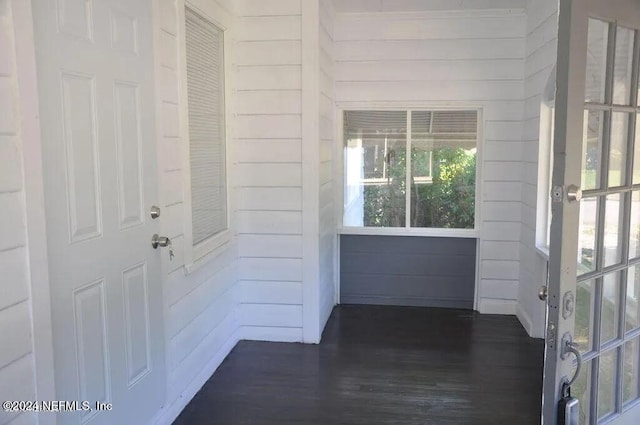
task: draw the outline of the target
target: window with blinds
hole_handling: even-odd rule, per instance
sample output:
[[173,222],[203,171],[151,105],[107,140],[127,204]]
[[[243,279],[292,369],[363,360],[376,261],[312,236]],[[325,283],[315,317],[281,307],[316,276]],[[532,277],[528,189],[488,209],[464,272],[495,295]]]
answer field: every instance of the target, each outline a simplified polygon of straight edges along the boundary
[[385,227],[474,229],[475,224],[476,162],[478,135],[478,110],[405,110],[401,111],[344,111],[344,155],[345,171],[343,224],[350,227]]
[[197,245],[209,239],[227,228],[227,199],[225,149],[225,120],[223,31],[192,9],[185,8],[185,17],[187,94],[191,198],[193,244]]

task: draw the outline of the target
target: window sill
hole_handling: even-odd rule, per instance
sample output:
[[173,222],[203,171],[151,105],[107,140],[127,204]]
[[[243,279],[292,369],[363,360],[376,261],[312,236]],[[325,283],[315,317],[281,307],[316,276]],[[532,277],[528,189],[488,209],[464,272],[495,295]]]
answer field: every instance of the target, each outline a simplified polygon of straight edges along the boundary
[[536,244],[535,249],[538,255],[544,259],[544,260],[549,261],[549,248],[545,246],[537,245]]
[[429,237],[467,238],[479,238],[479,231],[476,229],[444,229],[410,228],[387,228],[365,227],[343,227],[338,229],[338,234],[351,235],[368,235],[391,236],[406,236]]
[[192,254],[193,258],[188,261],[184,266],[185,272],[188,275],[205,265],[220,255],[227,247],[228,243],[231,239],[231,231],[227,229],[192,248]]

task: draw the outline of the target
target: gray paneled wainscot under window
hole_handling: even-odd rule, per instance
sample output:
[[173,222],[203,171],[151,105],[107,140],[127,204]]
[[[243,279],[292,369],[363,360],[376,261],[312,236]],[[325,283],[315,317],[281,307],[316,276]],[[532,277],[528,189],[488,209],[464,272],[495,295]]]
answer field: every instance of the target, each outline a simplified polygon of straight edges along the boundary
[[471,238],[422,237],[410,236],[342,235],[340,241],[340,268],[341,304],[371,304],[460,308],[473,309],[476,263],[476,239]]

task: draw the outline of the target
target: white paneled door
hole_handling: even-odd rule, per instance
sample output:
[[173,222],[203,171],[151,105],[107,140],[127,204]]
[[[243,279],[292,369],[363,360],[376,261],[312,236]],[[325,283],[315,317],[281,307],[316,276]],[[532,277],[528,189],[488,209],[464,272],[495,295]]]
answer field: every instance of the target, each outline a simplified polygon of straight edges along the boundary
[[[640,2],[636,0],[560,0],[553,184],[551,195],[552,213],[543,411],[545,424],[566,424],[594,425],[606,423],[620,425],[640,424],[640,246]],[[570,384],[571,393],[579,402],[568,421],[563,421],[560,399],[569,399],[563,390],[564,384]]]
[[161,408],[165,394],[165,376],[160,253],[151,247],[151,236],[158,231],[158,220],[150,219],[149,210],[158,200],[156,161],[152,19],[152,0],[33,0],[33,5],[43,158],[53,329],[56,394],[58,400],[79,401],[78,411],[58,413],[58,424],[149,424]]

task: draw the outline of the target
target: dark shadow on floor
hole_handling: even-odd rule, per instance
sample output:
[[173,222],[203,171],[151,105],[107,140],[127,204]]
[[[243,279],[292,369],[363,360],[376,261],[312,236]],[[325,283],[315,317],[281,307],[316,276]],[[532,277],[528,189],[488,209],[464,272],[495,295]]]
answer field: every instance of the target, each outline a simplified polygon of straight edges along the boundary
[[232,425],[286,425],[299,424],[322,425],[373,425],[377,424],[410,425],[540,425],[544,341],[529,338],[515,317],[484,315],[465,310],[345,305],[335,308],[324,332],[321,344],[313,345],[241,341],[176,420],[173,425],[199,424]]

